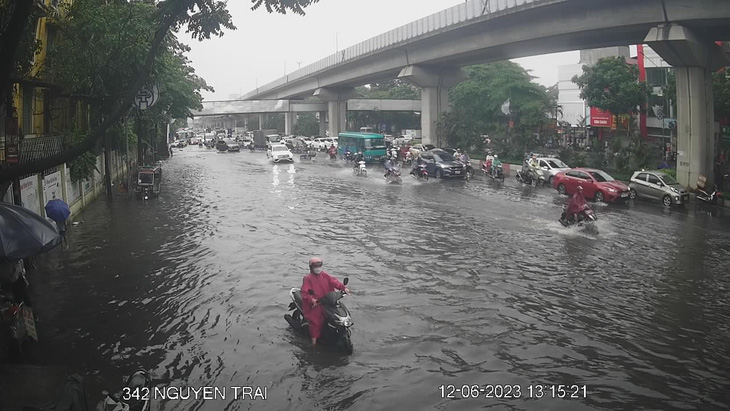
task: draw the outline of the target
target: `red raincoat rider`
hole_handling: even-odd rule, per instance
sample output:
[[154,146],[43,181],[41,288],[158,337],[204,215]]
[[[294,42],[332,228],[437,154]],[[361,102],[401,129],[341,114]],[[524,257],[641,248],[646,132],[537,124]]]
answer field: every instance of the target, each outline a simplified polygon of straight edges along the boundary
[[332,157],[336,156],[337,152],[337,150],[333,143],[328,150],[328,154]]
[[585,198],[583,194],[583,186],[578,186],[576,191],[571,199],[568,204],[566,212],[566,220],[570,221],[577,214],[583,210],[587,203]]
[[[323,307],[319,303],[319,299],[323,298],[326,294],[335,290],[342,290],[349,294],[350,290],[342,283],[322,270],[323,260],[317,257],[313,257],[309,261],[310,272],[304,277],[301,289],[301,294],[303,302],[303,314],[309,325],[309,332],[312,340],[312,344],[316,346],[317,340],[320,336],[325,323],[325,315]],[[313,290],[314,295],[309,295],[309,290]]]

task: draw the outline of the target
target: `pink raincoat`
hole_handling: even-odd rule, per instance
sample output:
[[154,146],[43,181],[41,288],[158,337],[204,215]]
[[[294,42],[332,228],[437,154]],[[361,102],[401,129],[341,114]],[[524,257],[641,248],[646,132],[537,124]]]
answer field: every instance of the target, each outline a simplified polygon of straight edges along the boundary
[[571,199],[567,208],[566,213],[566,218],[570,218],[583,210],[586,205],[586,200],[582,193],[576,192]]
[[[301,292],[303,303],[303,314],[309,325],[309,333],[312,338],[319,338],[325,322],[324,311],[320,301],[326,294],[335,290],[345,290],[345,285],[322,270],[319,274],[309,273],[304,277]],[[317,299],[318,303],[316,307],[312,307],[312,298]],[[314,291],[313,296],[308,293],[310,289]]]

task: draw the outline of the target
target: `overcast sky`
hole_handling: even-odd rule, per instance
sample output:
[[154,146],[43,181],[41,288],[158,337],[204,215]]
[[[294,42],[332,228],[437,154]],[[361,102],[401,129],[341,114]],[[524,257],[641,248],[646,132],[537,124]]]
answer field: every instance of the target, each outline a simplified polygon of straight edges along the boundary
[[[223,37],[197,42],[184,33],[179,34],[180,40],[192,47],[188,55],[197,74],[216,90],[215,94],[207,92],[202,93],[205,100],[228,100],[231,94],[243,94],[295,70],[315,62],[336,52],[382,33],[435,13],[463,2],[459,0],[325,0],[306,9],[307,16],[271,14],[262,9],[250,11],[250,0],[229,0],[228,8],[238,29],[234,31],[227,31]],[[535,81],[547,86],[557,83],[559,65],[578,63],[579,51],[515,59],[539,79]]]

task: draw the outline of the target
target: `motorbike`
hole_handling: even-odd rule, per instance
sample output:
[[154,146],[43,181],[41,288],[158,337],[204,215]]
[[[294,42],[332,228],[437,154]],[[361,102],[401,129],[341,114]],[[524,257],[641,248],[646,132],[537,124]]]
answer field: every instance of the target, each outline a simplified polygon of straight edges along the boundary
[[724,200],[721,192],[717,190],[717,187],[715,187],[709,192],[698,188],[695,196],[697,200],[705,203],[719,206],[723,206]]
[[385,178],[388,183],[392,183],[399,184],[402,182],[401,175],[400,171],[398,169],[394,168],[393,170],[386,173]]
[[28,333],[23,315],[24,306],[24,302],[17,303],[14,299],[4,295],[0,295],[0,319],[4,325],[0,329],[0,359],[4,359],[14,351],[23,352],[24,343],[29,339]]
[[495,169],[494,174],[489,170],[487,169],[486,164],[482,167],[482,170],[486,176],[487,176],[493,179],[500,180],[503,184],[505,180],[503,169],[501,165],[496,166]]
[[[346,293],[343,291],[338,290],[329,293],[319,300],[323,306],[325,314],[325,326],[323,330],[322,339],[329,342],[337,343],[341,342],[348,354],[353,354],[353,347],[350,328],[354,325],[349,311],[340,300]],[[290,293],[292,300],[289,306],[289,311],[293,311],[293,313],[284,315],[285,319],[292,327],[295,331],[308,337],[308,324],[303,315],[301,289],[299,288],[291,288]],[[349,278],[344,278],[343,283],[345,286],[349,283]],[[309,294],[314,294],[311,289]]]
[[462,162],[464,165],[465,174],[464,175],[466,180],[469,181],[474,175],[474,170],[473,168],[470,160],[465,161],[467,162]]
[[151,406],[150,401],[152,394],[152,379],[145,370],[139,369],[127,379],[125,386],[120,393],[115,394],[111,394],[106,391],[101,391],[105,397],[102,403],[101,410],[106,411],[149,411]]
[[367,175],[367,170],[365,161],[359,161],[357,166],[353,168],[353,173],[358,176],[362,176],[366,177]]
[[425,164],[419,164],[411,170],[410,175],[414,176],[415,178],[419,180],[423,179],[426,181],[428,180],[429,176],[427,169]]
[[518,172],[516,177],[519,182],[525,184],[531,185],[534,187],[544,187],[546,183],[543,171],[539,169],[524,168]]
[[563,211],[559,221],[564,227],[568,227],[574,225],[582,226],[584,223],[593,222],[597,221],[597,217],[594,211],[586,204],[582,209],[582,210],[577,213],[570,220],[566,219],[567,207],[565,206],[563,207]]
[[413,159],[413,157],[410,151],[406,153],[404,159],[404,164],[408,165],[406,166],[411,166]]
[[348,150],[349,151],[345,151],[345,160],[348,161],[353,161],[355,160],[355,156],[354,153],[353,153]]

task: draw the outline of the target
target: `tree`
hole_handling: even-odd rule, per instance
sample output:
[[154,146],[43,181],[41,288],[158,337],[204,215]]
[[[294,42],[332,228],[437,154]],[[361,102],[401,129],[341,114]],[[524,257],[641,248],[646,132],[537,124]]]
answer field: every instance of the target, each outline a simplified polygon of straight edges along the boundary
[[[639,109],[646,101],[651,92],[651,88],[644,82],[639,82],[639,70],[637,66],[628,64],[623,57],[608,57],[599,60],[595,66],[583,66],[583,75],[575,76],[571,80],[581,88],[580,98],[586,100],[588,105],[608,111],[615,115],[632,115],[638,113]],[[631,129],[631,120],[627,129],[627,137]]]
[[[714,113],[716,120],[726,118],[730,118],[730,73],[724,68],[713,74],[713,91]],[[676,92],[676,73],[672,70],[667,77],[667,83],[663,88],[663,93],[667,99],[671,100],[674,107],[676,108],[677,95]]]
[[[158,3],[149,23],[153,29],[148,32],[142,33],[134,44],[126,44],[121,47],[138,47],[147,52],[142,61],[136,62],[133,72],[127,73],[128,85],[120,96],[106,96],[109,104],[103,113],[99,113],[92,123],[94,127],[81,142],[70,147],[62,152],[43,159],[0,170],[0,183],[9,181],[22,175],[36,173],[67,162],[93,148],[102,135],[128,113],[131,107],[137,92],[147,82],[165,45],[173,47],[170,31],[177,32],[184,28],[192,37],[201,41],[212,36],[222,36],[224,29],[235,29],[225,3],[212,0],[168,0]],[[3,39],[0,50],[0,89],[4,93],[10,83],[10,69],[17,61],[17,53],[21,39],[26,30],[34,30],[28,23],[31,13],[30,0],[10,3],[19,4],[13,10],[3,31],[0,35]],[[285,14],[290,11],[303,16],[304,8],[320,0],[252,0],[254,11],[264,5],[268,12],[275,12]],[[99,5],[112,2],[96,0]]]
[[[480,135],[487,134],[502,146],[503,154],[511,150],[521,155],[523,151],[535,144],[534,133],[544,122],[548,111],[549,101],[546,88],[533,82],[534,78],[521,66],[513,62],[505,61],[491,64],[473,66],[464,68],[470,78],[450,89],[449,96],[453,109],[453,113],[440,117],[439,127],[450,145],[457,146],[467,149],[471,147],[481,149],[484,143]],[[510,116],[505,115],[501,109],[504,102],[510,100]],[[509,128],[509,120],[514,121],[514,129]]]
[[299,115],[297,123],[294,128],[294,133],[298,135],[309,136],[315,136],[319,134],[319,121],[316,117],[314,113],[308,112],[306,113],[302,113]]

